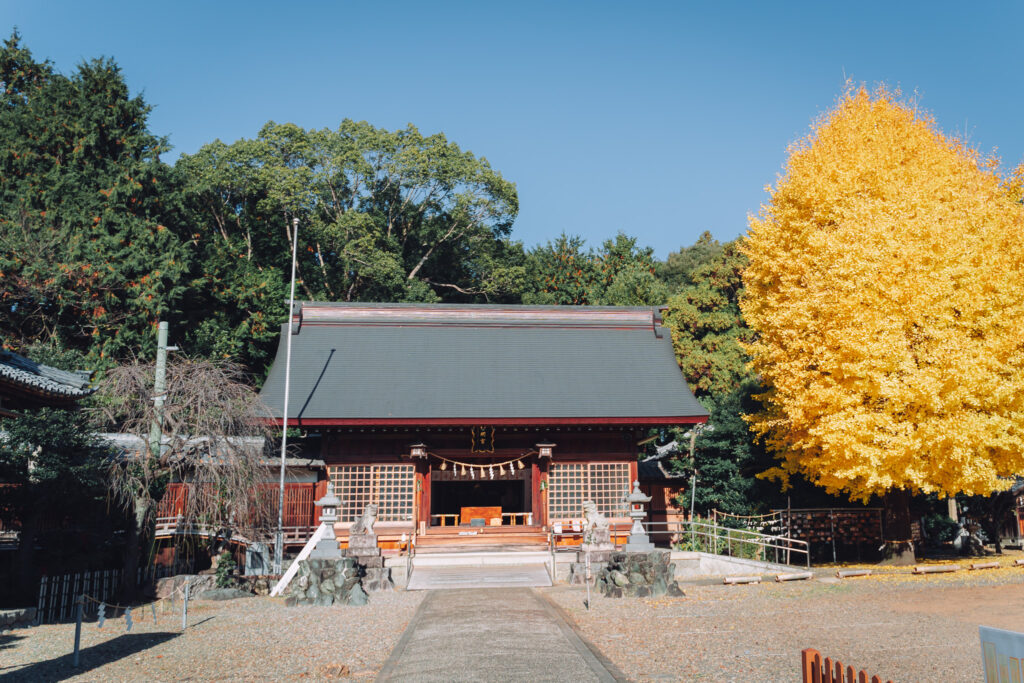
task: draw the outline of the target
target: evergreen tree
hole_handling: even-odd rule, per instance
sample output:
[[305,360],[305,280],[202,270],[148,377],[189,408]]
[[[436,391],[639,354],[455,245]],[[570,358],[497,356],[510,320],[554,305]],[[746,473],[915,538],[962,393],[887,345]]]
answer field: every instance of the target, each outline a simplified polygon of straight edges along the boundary
[[184,292],[190,257],[178,233],[176,183],[170,169],[158,159],[168,144],[148,131],[146,120],[150,110],[141,97],[131,97],[118,67],[110,60],[95,60],[82,64],[70,78],[54,72],[49,62],[35,62],[16,33],[0,47],[0,272],[5,285],[0,292],[0,334],[10,346],[21,347],[36,341],[82,350],[103,361],[152,349],[150,326],[177,309]]

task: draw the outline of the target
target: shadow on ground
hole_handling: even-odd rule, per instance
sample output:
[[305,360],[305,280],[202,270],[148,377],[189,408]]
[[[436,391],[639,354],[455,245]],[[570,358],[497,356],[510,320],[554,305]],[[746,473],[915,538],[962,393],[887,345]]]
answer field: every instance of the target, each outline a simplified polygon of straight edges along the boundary
[[114,661],[131,656],[177,637],[180,633],[159,632],[153,633],[125,634],[100,644],[85,648],[80,651],[79,667],[72,666],[73,656],[71,652],[58,658],[8,670],[0,670],[0,681],[56,681],[83,674]]
[[13,632],[9,632],[5,634],[0,634],[0,650],[8,649],[14,647],[15,647],[15,642],[24,638],[24,636],[20,636]]

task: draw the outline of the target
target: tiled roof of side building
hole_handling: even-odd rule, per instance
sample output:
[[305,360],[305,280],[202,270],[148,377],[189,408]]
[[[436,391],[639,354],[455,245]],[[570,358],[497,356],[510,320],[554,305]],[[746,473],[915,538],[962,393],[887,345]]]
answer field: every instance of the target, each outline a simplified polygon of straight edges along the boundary
[[96,390],[90,387],[92,371],[66,371],[38,363],[18,354],[8,351],[0,351],[0,382],[16,385],[32,392],[64,397],[85,397]]
[[[661,327],[660,313],[653,308],[501,306],[394,304],[305,304],[293,318],[289,416],[314,424],[425,420],[438,421],[552,420],[672,424],[705,420],[707,413],[691,393],[677,365],[668,331]],[[284,325],[277,357],[261,393],[276,418],[282,415],[287,329]]]

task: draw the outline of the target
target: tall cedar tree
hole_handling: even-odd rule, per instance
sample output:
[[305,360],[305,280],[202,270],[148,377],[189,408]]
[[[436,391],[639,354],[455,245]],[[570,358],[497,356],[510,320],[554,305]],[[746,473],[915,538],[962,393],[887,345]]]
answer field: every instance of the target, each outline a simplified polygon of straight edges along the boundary
[[[766,466],[764,450],[753,438],[741,416],[756,406],[753,395],[760,392],[757,382],[747,366],[749,359],[740,344],[753,338],[740,313],[739,302],[742,292],[742,273],[748,262],[735,241],[721,246],[706,232],[694,245],[671,255],[669,261],[680,274],[681,289],[668,300],[665,321],[671,332],[676,358],[690,387],[710,412],[709,422],[714,428],[698,435],[692,463],[688,458],[674,461],[672,467],[689,475],[695,467],[699,473],[695,508],[703,513],[713,508],[730,513],[745,514],[755,512],[758,503],[766,503],[773,492],[768,485],[759,483],[755,477]],[[678,502],[689,508],[692,487],[686,486]],[[683,444],[689,441],[678,428],[668,436]]]
[[36,341],[89,352],[93,357],[108,359],[153,348],[150,326],[175,308],[183,292],[188,260],[184,245],[172,228],[176,190],[168,167],[159,161],[159,154],[168,148],[165,141],[151,135],[145,122],[150,109],[140,97],[132,97],[116,64],[103,59],[82,64],[70,78],[54,72],[49,62],[36,62],[15,33],[0,50],[0,278],[5,284],[0,290],[0,335],[9,346],[22,347]]
[[[806,139],[792,146],[785,172],[759,217],[752,219],[743,250],[751,262],[744,274],[743,316],[758,336],[749,347],[754,369],[769,387],[762,411],[752,416],[752,426],[781,460],[769,475],[784,479],[798,472],[831,492],[843,492],[858,500],[885,493],[891,510],[904,510],[909,493],[982,494],[1006,488],[1006,477],[1024,469],[1024,290],[1024,207],[1013,199],[990,160],[939,132],[935,124],[882,87],[872,96],[863,89],[847,93]],[[907,516],[896,514],[889,540],[909,539]]]
[[698,397],[724,397],[736,390],[742,382],[753,377],[746,366],[749,359],[740,344],[753,338],[743,319],[739,305],[742,288],[742,273],[748,262],[737,242],[726,245],[704,263],[693,267],[687,275],[687,284],[676,294],[669,298],[665,320],[672,333],[673,344],[680,367],[690,386]]

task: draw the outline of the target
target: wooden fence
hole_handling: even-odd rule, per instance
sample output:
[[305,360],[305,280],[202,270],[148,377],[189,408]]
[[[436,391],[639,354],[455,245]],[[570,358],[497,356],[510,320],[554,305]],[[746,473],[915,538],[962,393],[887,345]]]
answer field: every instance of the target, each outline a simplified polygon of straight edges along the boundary
[[[864,670],[857,671],[851,666],[845,666],[839,661],[827,657],[823,660],[821,655],[816,649],[808,648],[801,652],[803,683],[882,683],[882,679],[876,675],[869,676]],[[886,683],[893,683],[889,679]]]
[[[36,623],[57,623],[75,619],[75,601],[79,595],[85,594],[101,601],[107,601],[113,599],[120,588],[122,569],[107,569],[41,577],[37,605]],[[141,586],[165,577],[194,571],[194,560],[180,560],[169,566],[155,565],[138,569],[137,585]]]

